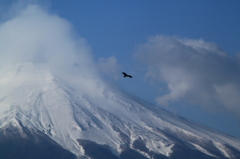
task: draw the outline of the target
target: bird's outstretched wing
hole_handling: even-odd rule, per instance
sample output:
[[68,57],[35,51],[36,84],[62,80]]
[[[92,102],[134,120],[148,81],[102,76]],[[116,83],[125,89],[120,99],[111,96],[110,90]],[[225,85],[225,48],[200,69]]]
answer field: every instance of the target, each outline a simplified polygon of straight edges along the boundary
[[124,72],[121,73],[125,76],[126,76],[128,75]]

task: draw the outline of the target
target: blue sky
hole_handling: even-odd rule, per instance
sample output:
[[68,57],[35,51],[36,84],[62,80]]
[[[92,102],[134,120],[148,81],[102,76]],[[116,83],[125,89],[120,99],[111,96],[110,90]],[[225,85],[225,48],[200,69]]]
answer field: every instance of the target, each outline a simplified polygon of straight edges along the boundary
[[[144,0],[119,1],[115,0],[96,1],[74,0],[69,1],[63,0],[44,0],[39,3],[50,12],[68,21],[74,29],[74,35],[85,38],[92,51],[92,55],[94,60],[102,71],[103,76],[114,85],[147,101],[190,119],[234,136],[240,137],[240,95],[240,77],[239,57],[240,49],[239,45],[240,39],[240,18],[239,1],[213,0],[209,1],[205,0],[186,0],[176,1],[154,0],[150,1]],[[133,75],[133,79],[125,79],[121,77],[122,70]],[[16,1],[2,1],[6,7],[10,3],[16,3]],[[25,5],[29,1],[20,1]],[[1,12],[5,11],[2,6]]]

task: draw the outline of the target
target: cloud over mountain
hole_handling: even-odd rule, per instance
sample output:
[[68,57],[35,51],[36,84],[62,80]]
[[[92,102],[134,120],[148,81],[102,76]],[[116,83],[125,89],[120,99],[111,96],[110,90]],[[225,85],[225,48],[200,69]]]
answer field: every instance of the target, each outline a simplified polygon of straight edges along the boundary
[[116,57],[114,56],[110,56],[112,57],[104,58],[99,58],[98,61],[98,65],[101,71],[102,71],[109,76],[116,80],[116,78],[117,80],[120,76],[119,72],[122,72],[120,71],[120,67],[119,65]]
[[240,114],[239,104],[240,102],[240,71],[239,58],[236,56],[231,56],[219,48],[216,44],[203,41],[204,40],[184,39],[176,37],[159,36],[152,37],[144,44],[139,46],[135,55],[136,58],[147,66],[147,72],[146,76],[150,79],[166,84],[166,88],[162,93],[164,94],[156,99],[158,104],[167,106],[171,103],[178,102],[183,100],[192,104],[198,104],[210,109],[215,110],[215,109],[226,110],[233,112],[238,115]]
[[84,76],[95,76],[96,73],[94,63],[91,56],[91,50],[87,43],[85,39],[76,36],[72,27],[70,23],[56,15],[50,13],[45,9],[37,5],[27,5],[16,11],[18,14],[5,22],[1,23],[0,28],[0,67],[10,66],[16,63],[45,63],[58,71],[63,71],[66,73],[75,70],[75,73],[80,73]]

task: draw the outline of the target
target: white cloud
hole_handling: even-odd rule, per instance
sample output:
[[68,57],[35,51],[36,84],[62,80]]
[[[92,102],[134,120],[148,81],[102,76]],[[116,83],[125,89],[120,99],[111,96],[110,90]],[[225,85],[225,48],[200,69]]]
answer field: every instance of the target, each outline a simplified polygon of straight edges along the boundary
[[[82,74],[80,75],[85,76],[96,76],[96,68],[91,56],[91,50],[87,43],[85,39],[76,36],[72,27],[70,23],[58,16],[50,13],[38,5],[28,5],[17,7],[13,7],[18,14],[12,14],[10,15],[15,15],[10,19],[0,24],[0,68],[1,68],[18,63],[23,63],[27,62],[34,63],[45,63],[60,72],[64,72],[66,74],[71,71],[75,71],[74,73]],[[11,13],[14,11],[11,9]]]
[[98,65],[101,71],[102,71],[109,76],[115,79],[115,80],[118,79],[119,79],[120,75],[120,67],[116,58],[114,57],[116,56],[110,56],[112,57],[104,58],[99,58],[98,61]]
[[227,110],[240,115],[240,69],[238,57],[232,57],[223,51],[215,44],[206,42],[202,40],[184,39],[175,37],[157,36],[149,39],[147,43],[139,46],[135,55],[138,60],[145,64],[148,69],[146,76],[150,79],[166,84],[167,88],[163,93],[165,94],[156,98],[158,104],[167,106],[171,103],[184,101],[193,104],[199,104],[203,106],[214,110],[217,109]]

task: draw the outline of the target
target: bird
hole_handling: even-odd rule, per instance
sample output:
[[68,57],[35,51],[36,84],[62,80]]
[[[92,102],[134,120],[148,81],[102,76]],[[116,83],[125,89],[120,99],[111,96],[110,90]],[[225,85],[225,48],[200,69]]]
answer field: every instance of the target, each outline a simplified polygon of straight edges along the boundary
[[123,72],[121,73],[125,76],[123,76],[124,78],[127,77],[132,78],[132,76],[127,74],[128,73]]

